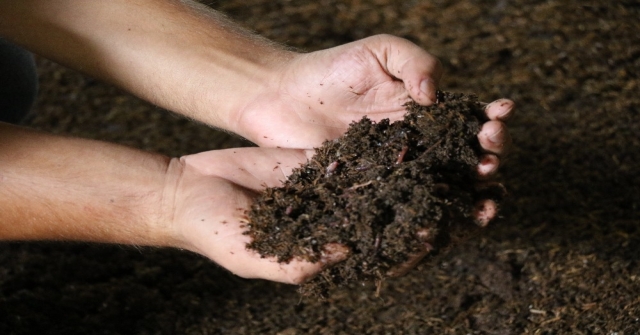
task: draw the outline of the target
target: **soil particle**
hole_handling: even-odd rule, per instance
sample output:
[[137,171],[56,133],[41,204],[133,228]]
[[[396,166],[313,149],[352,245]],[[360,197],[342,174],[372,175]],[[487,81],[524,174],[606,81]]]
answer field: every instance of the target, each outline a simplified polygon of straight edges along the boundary
[[300,288],[302,293],[324,295],[328,288],[359,281],[377,281],[379,286],[384,278],[405,272],[425,254],[448,245],[454,235],[457,240],[463,232],[477,228],[473,223],[473,204],[478,198],[474,185],[480,149],[477,137],[483,115],[483,106],[474,95],[441,93],[435,105],[427,107],[411,103],[406,106],[408,111],[403,120],[391,123],[386,119],[376,123],[365,117],[351,125],[348,131],[340,138],[323,144],[308,163],[295,170],[282,187],[268,188],[257,199],[249,214],[251,226],[247,233],[254,240],[247,246],[265,256],[275,256],[281,262],[288,262],[296,257],[313,262],[321,261],[324,246],[331,243],[341,244],[351,249],[347,260],[326,269],[317,277]]

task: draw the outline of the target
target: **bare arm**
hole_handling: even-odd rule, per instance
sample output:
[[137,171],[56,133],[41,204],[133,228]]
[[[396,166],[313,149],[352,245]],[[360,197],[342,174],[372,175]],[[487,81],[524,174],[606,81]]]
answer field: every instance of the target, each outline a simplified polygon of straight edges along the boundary
[[245,212],[252,203],[255,194],[266,185],[280,185],[283,171],[268,169],[257,169],[256,166],[272,166],[279,162],[289,170],[307,159],[303,150],[246,148],[212,151],[175,159],[109,143],[44,134],[0,122],[0,240],[70,240],[182,248],[204,255],[237,275],[248,278],[259,278],[288,283],[298,284],[313,276],[323,268],[344,259],[349,251],[339,245],[328,245],[321,262],[313,263],[295,260],[287,264],[281,264],[244,248],[251,238],[244,234],[246,222]]
[[117,85],[155,104],[209,124],[233,131],[227,124],[231,112],[239,110],[255,95],[274,84],[276,70],[291,54],[267,40],[251,34],[235,25],[216,12],[193,1],[159,0],[120,0],[98,1],[72,0],[0,0],[0,35],[43,56]]
[[442,69],[437,59],[413,43],[397,37],[383,35],[308,54],[292,52],[263,38],[248,32],[215,11],[192,0],[121,0],[99,1],[73,0],[0,0],[0,35],[48,58],[115,84],[152,103],[195,119],[236,133],[262,146],[298,148],[311,148],[342,134],[351,122],[366,115],[376,120],[385,118],[398,119],[404,114],[403,104],[411,98],[422,104],[433,103]]
[[122,243],[144,245],[171,245],[171,225],[165,221],[162,203],[171,201],[171,194],[163,191],[168,177],[169,158],[117,145],[90,140],[54,136],[6,124],[0,122],[0,240],[74,240]]

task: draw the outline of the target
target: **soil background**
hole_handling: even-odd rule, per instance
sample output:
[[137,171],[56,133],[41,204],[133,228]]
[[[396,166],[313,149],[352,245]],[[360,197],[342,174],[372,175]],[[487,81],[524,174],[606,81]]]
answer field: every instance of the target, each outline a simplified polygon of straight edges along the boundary
[[[475,93],[485,102],[508,96],[520,106],[510,125],[515,147],[500,171],[511,195],[502,206],[501,218],[475,237],[423,264],[403,278],[387,281],[377,299],[373,287],[350,287],[334,291],[325,302],[301,300],[294,287],[264,281],[239,279],[202,257],[176,250],[73,243],[0,243],[0,334],[536,334],[640,334],[640,80],[640,4],[636,1],[435,0],[431,1],[304,1],[228,0],[210,4],[246,26],[274,40],[309,51],[330,47],[382,32],[408,38],[441,58],[446,72],[441,88],[451,91]],[[42,91],[27,125],[47,131],[115,142],[170,155],[182,155],[201,151],[245,145],[250,143],[165,112],[113,87],[38,58]]]

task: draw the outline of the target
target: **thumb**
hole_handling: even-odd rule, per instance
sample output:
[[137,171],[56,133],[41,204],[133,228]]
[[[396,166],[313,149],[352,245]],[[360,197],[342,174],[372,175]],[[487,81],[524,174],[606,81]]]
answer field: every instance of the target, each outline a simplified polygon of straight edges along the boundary
[[436,99],[436,90],[443,73],[442,65],[438,59],[426,51],[415,44],[405,39],[389,35],[378,35],[371,38],[372,46],[371,50],[375,53],[380,63],[389,75],[403,81],[405,88],[413,100],[422,105],[429,105],[435,103]]
[[297,258],[295,258],[287,263],[279,263],[273,258],[262,258],[252,253],[249,257],[254,256],[251,260],[243,262],[240,269],[229,269],[237,275],[247,278],[259,278],[279,282],[298,285],[306,282],[317,275],[323,270],[344,260],[349,257],[351,251],[347,246],[337,243],[327,243],[322,249],[319,261],[314,263]]
[[291,274],[287,277],[287,281],[294,284],[301,284],[308,281],[317,275],[323,270],[347,259],[351,253],[351,249],[345,245],[338,243],[327,243],[322,248],[319,261],[314,263],[302,261],[303,262],[297,261],[297,272],[292,278]]

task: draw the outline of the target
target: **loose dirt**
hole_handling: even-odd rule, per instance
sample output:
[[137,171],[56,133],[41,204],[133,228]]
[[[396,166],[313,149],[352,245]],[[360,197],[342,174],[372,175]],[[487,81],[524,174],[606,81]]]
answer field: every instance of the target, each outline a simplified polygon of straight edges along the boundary
[[328,288],[369,280],[380,284],[383,279],[405,273],[409,267],[415,266],[421,257],[448,245],[451,240],[459,240],[463,232],[474,227],[472,214],[474,203],[480,198],[474,188],[477,181],[476,167],[481,153],[477,137],[484,114],[484,105],[474,96],[439,92],[437,103],[430,107],[408,104],[405,119],[390,124],[388,118],[376,124],[366,117],[352,125],[343,137],[324,143],[307,164],[294,170],[282,187],[266,189],[258,198],[249,215],[251,223],[248,234],[254,241],[247,246],[265,256],[275,256],[281,262],[288,262],[294,258],[315,262],[321,261],[325,245],[335,243],[345,246],[350,250],[349,257],[335,266],[329,267],[311,281],[300,288],[302,293],[326,296]]

